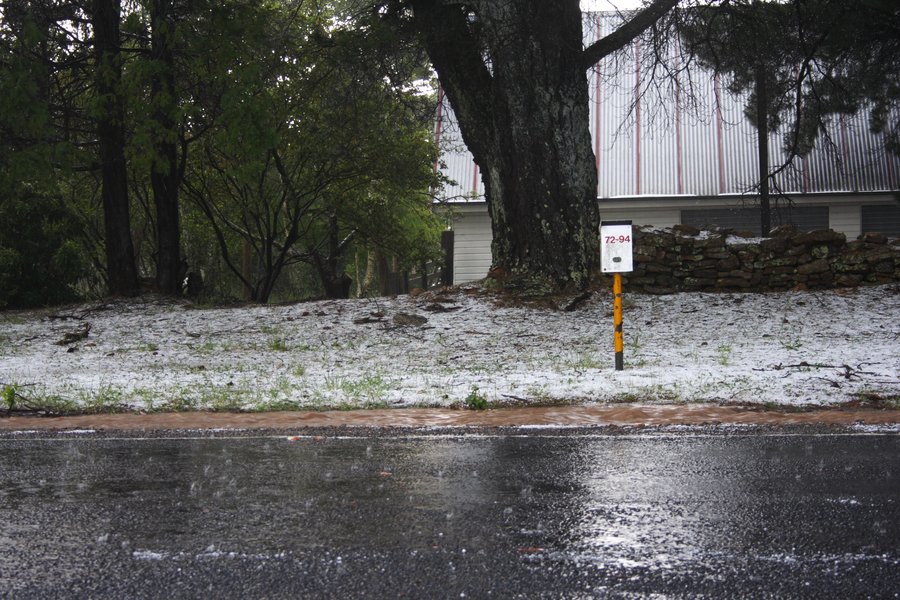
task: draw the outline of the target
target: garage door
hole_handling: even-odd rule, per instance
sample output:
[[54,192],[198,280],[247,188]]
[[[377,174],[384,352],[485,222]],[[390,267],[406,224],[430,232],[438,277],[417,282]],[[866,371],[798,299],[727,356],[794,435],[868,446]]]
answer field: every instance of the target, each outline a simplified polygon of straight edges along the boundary
[[891,237],[900,237],[900,204],[895,204],[889,205],[881,205],[863,206],[861,212],[861,228],[862,232],[879,232],[887,235]]

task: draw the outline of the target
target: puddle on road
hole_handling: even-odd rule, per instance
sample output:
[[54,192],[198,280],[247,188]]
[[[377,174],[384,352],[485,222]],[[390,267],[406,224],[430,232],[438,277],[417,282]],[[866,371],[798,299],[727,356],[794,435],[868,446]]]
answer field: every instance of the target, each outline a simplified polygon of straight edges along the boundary
[[508,408],[481,411],[418,408],[307,412],[228,413],[195,412],[175,413],[90,415],[51,418],[33,417],[13,417],[0,419],[0,430],[93,429],[133,430],[138,429],[289,429],[303,427],[357,426],[364,427],[399,427],[494,426],[551,427],[710,425],[719,424],[750,425],[849,425],[858,423],[876,425],[900,423],[900,411],[865,409],[828,409],[805,412],[762,411],[748,408],[710,405],[664,406],[636,405],[616,406],[587,406]]

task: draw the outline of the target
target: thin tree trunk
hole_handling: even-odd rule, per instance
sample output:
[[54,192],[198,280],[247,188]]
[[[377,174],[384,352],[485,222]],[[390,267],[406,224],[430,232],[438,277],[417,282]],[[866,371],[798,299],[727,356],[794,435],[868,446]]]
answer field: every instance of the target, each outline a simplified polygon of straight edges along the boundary
[[313,256],[328,298],[341,299],[349,298],[352,280],[345,272],[343,261],[343,255],[344,249],[341,244],[339,224],[336,215],[331,214],[328,221],[328,256],[322,257],[314,252]]
[[94,0],[92,6],[92,20],[96,66],[95,79],[96,92],[99,99],[97,123],[97,132],[102,178],[101,194],[104,212],[105,246],[109,294],[134,297],[140,292],[131,231],[125,152],[124,106],[121,89],[120,8],[118,0]]
[[360,267],[359,250],[354,253],[354,265],[356,277],[355,282],[355,297],[358,298],[362,297],[362,286],[363,276],[360,271]]
[[358,294],[361,297],[366,296],[372,288],[377,270],[377,251],[367,251],[367,258],[365,276],[363,280],[361,288]]
[[376,265],[378,277],[379,291],[379,296],[387,296],[391,294],[390,287],[390,270],[387,256],[380,250],[376,250]]
[[180,249],[179,197],[179,174],[176,142],[177,136],[175,115],[177,108],[175,89],[173,44],[174,40],[174,27],[173,8],[171,0],[151,0],[151,53],[155,64],[151,84],[152,120],[154,124],[154,157],[150,176],[156,210],[157,240],[157,282],[161,292],[180,296],[183,276]]
[[255,255],[251,243],[246,239],[242,242],[241,265],[241,275],[245,283],[244,288],[244,299],[251,302],[254,298],[254,292],[255,282],[257,278],[256,271],[254,264]]
[[765,65],[759,61],[756,66],[755,81],[757,125],[759,189],[761,236],[767,236],[771,230],[771,220],[769,186],[768,119],[768,97],[766,81],[767,75]]

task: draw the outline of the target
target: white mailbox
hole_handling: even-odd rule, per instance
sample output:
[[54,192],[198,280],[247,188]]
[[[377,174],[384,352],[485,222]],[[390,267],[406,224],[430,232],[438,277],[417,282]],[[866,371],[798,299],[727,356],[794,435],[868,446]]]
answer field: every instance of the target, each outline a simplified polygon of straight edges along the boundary
[[601,269],[603,273],[620,273],[633,271],[633,257],[632,243],[633,237],[631,220],[619,220],[615,221],[602,221],[600,226],[601,258]]

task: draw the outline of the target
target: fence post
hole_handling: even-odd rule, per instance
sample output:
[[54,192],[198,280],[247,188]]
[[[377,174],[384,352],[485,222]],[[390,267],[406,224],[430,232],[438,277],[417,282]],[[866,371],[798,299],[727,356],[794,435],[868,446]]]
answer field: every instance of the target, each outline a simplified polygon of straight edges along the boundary
[[410,281],[409,272],[405,270],[398,273],[398,294],[408,294],[410,290]]
[[422,261],[419,267],[420,271],[421,271],[420,284],[421,289],[428,290],[429,286],[428,268],[428,264],[426,261]]
[[443,262],[441,268],[441,283],[444,287],[453,285],[454,256],[454,230],[444,230],[441,235],[441,243],[443,254]]

